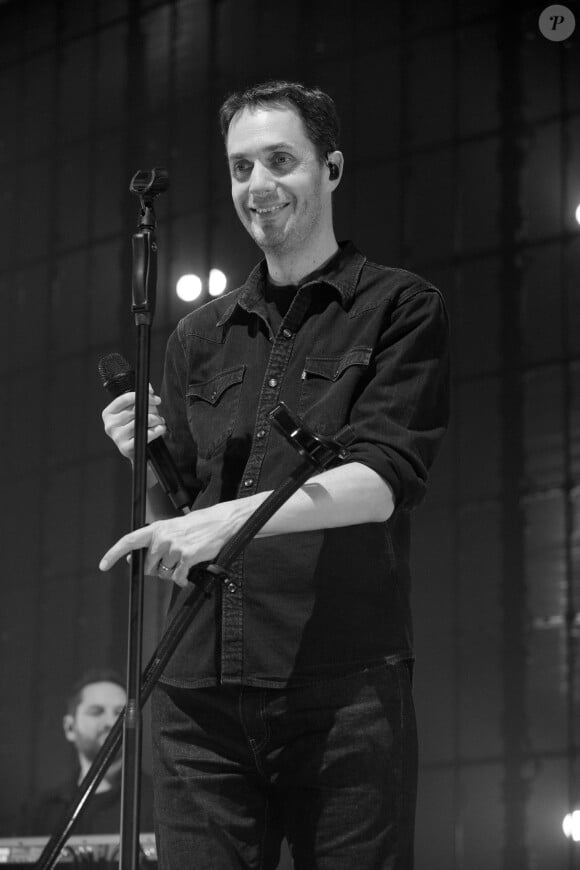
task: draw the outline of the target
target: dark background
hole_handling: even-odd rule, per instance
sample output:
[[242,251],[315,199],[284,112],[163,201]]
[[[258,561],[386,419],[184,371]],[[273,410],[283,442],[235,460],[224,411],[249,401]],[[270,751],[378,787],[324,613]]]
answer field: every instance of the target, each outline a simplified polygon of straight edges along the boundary
[[[426,500],[415,516],[414,583],[421,760],[417,839],[417,870],[562,870],[580,866],[580,856],[562,835],[561,820],[580,801],[578,759],[578,598],[580,446],[580,230],[573,213],[580,200],[580,9],[572,2],[579,28],[566,42],[549,42],[537,29],[543,4],[440,0],[285,0],[22,0],[0,4],[0,331],[2,592],[0,610],[0,834],[21,834],[20,807],[39,790],[57,780],[70,760],[60,726],[65,690],[83,669],[100,663],[125,668],[126,570],[100,575],[98,558],[130,524],[130,472],[102,431],[100,412],[107,400],[95,372],[99,357],[114,350],[135,359],[130,282],[130,238],[136,226],[137,202],[126,190],[135,170],[168,166],[173,188],[158,201],[160,268],[151,380],[159,386],[164,343],[173,325],[189,308],[173,294],[178,275],[220,267],[235,287],[260,256],[234,215],[215,113],[228,91],[268,77],[287,77],[319,85],[333,94],[342,117],[346,171],[335,201],[338,237],[352,237],[369,258],[419,271],[441,288],[450,311],[453,341],[453,421]],[[147,581],[147,649],[159,632],[163,593],[153,579]]]

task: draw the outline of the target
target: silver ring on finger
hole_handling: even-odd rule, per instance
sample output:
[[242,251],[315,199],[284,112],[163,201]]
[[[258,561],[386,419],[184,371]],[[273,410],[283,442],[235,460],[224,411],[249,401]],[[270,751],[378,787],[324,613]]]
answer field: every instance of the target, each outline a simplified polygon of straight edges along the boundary
[[158,576],[167,579],[171,578],[175,570],[176,566],[167,566],[161,562],[159,562],[157,570]]

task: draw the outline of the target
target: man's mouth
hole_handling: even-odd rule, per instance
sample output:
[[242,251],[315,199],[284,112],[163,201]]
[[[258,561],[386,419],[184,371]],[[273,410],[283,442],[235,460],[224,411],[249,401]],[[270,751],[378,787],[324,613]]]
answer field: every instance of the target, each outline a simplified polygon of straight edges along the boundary
[[280,210],[285,207],[288,203],[284,203],[266,207],[250,207],[251,211],[260,215],[265,215],[274,213]]

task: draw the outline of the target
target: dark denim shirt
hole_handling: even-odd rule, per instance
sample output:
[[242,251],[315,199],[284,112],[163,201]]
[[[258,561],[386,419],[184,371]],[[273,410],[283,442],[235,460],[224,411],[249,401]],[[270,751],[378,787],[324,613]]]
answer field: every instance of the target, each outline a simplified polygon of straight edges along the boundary
[[[233,565],[229,582],[201,610],[166,669],[164,681],[177,686],[201,687],[219,683],[277,687],[313,681],[331,673],[354,671],[368,663],[413,658],[409,587],[409,512],[423,497],[430,468],[448,420],[448,323],[440,292],[412,273],[371,263],[350,243],[345,243],[323,272],[306,278],[274,335],[263,294],[266,262],[257,265],[243,286],[185,316],[168,341],[162,395],[168,445],[188,485],[197,490],[195,509],[273,489],[302,459],[270,425],[267,415],[281,399],[316,432],[331,436],[344,426],[351,439],[349,459],[369,466],[387,481],[395,495],[396,509],[387,523],[369,523],[255,539]],[[171,606],[177,606],[185,592],[175,588]]]

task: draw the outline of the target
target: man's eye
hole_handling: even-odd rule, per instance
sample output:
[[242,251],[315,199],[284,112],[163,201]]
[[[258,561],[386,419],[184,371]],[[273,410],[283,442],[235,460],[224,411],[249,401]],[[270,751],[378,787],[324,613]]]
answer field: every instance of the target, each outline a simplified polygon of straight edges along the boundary
[[279,168],[287,168],[291,164],[292,160],[291,155],[281,153],[274,155],[274,164]]
[[244,161],[241,161],[234,164],[232,169],[232,173],[235,178],[239,178],[244,177],[249,174],[251,168],[250,164]]

